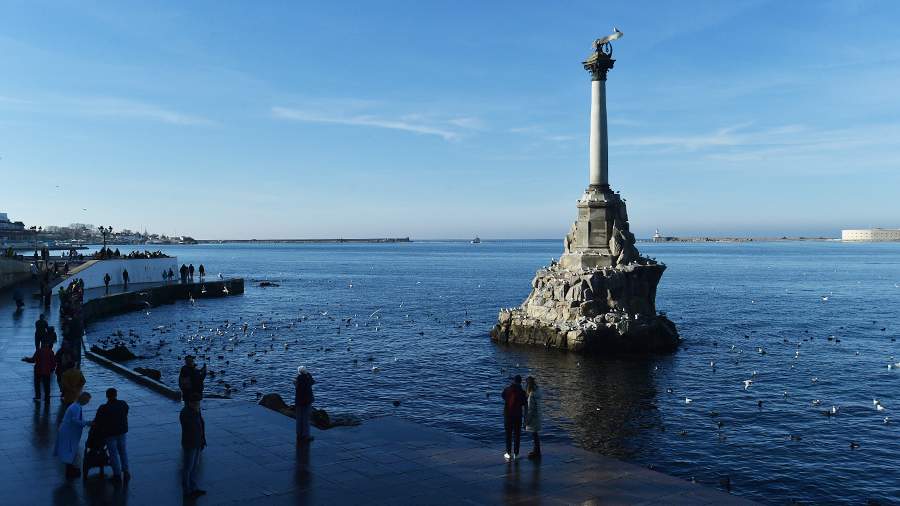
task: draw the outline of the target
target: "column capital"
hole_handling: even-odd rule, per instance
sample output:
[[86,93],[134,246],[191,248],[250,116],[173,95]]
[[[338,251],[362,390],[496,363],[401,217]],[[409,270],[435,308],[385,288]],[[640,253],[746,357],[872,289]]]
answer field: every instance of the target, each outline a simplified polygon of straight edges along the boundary
[[606,81],[608,71],[613,68],[615,61],[612,57],[612,51],[610,43],[606,43],[597,47],[588,59],[582,62],[585,69],[591,73],[592,81]]

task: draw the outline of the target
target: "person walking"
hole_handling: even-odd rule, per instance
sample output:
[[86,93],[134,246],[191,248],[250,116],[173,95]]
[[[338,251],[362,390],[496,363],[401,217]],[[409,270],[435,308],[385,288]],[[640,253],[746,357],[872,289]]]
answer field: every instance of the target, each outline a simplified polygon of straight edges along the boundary
[[128,286],[129,278],[129,274],[127,270],[128,269],[123,269],[122,276],[124,284],[124,289],[127,290]]
[[202,450],[206,447],[205,426],[201,411],[201,396],[197,393],[192,393],[188,403],[182,409],[180,413],[180,422],[182,430],[183,465],[182,479],[183,491],[184,496],[188,498],[196,498],[206,494],[207,492],[197,487],[196,476]]
[[184,359],[184,366],[180,369],[179,378],[179,386],[182,392],[182,397],[186,405],[194,393],[198,394],[202,399],[204,387],[204,383],[207,373],[207,367],[205,364],[202,369],[197,369],[192,355],[187,355]]
[[541,389],[539,389],[533,376],[528,376],[525,389],[527,399],[525,419],[526,430],[532,433],[533,441],[533,450],[527,455],[527,459],[538,460],[541,458],[540,432],[542,423],[542,413],[541,409],[542,397]]
[[73,366],[63,373],[61,381],[62,385],[62,394],[64,406],[74,403],[80,396],[86,383],[85,378],[76,361]]
[[502,391],[502,398],[504,402],[504,422],[506,446],[506,452],[504,456],[507,461],[517,459],[519,454],[521,434],[521,429],[523,424],[524,412],[527,400],[525,393],[521,386],[522,381],[521,376],[517,375],[513,378],[513,382]]
[[192,263],[188,266],[189,279],[190,277],[191,282],[193,282],[194,275],[195,269]]
[[41,387],[43,387],[43,395],[45,403],[50,401],[50,380],[53,373],[56,368],[56,360],[50,343],[45,340],[37,351],[35,351],[32,357],[27,357],[22,360],[34,364],[34,401],[38,403],[41,399]]
[[312,387],[316,382],[304,366],[298,367],[298,374],[294,382],[296,387],[295,400],[296,434],[298,444],[311,441],[314,439],[310,434],[310,420],[314,396]]
[[111,281],[111,277],[109,273],[108,272],[104,275],[103,282],[104,280],[105,290],[105,294],[108,295],[109,293],[109,286]]
[[128,463],[126,437],[128,430],[128,417],[129,407],[127,403],[117,398],[117,391],[114,387],[106,390],[107,402],[99,407],[95,417],[94,424],[105,441],[110,459],[110,464],[113,470],[113,476],[109,479],[116,484],[129,481],[131,477]]
[[80,476],[81,472],[75,464],[79,451],[80,441],[84,427],[92,423],[83,419],[83,407],[89,403],[91,396],[88,392],[83,392],[78,396],[77,401],[72,403],[66,410],[59,428],[54,450],[54,456],[58,456],[65,465],[67,478],[75,478]]
[[204,279],[205,275],[205,268],[203,264],[200,264],[198,269],[199,275],[199,277],[201,281]]
[[41,345],[41,342],[45,340],[49,327],[44,313],[41,313],[38,320],[35,322],[34,345],[36,350],[40,349]]

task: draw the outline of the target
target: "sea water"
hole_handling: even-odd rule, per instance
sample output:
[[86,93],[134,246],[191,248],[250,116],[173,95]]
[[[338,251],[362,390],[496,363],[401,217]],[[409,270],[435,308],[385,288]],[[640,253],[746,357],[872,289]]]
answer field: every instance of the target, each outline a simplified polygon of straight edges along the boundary
[[[500,308],[519,305],[529,293],[533,272],[561,253],[561,241],[486,241],[476,245],[465,242],[420,242],[389,244],[231,244],[164,247],[182,263],[204,264],[209,277],[245,277],[247,290],[242,296],[181,302],[91,323],[87,340],[108,340],[118,330],[142,358],[130,364],[161,369],[165,383],[175,385],[181,358],[187,352],[201,355],[215,375],[207,380],[208,393],[224,393],[227,383],[234,397],[256,400],[262,393],[277,392],[292,403],[292,381],[298,365],[305,365],[316,376],[316,404],[329,411],[367,417],[394,415],[495,444],[501,459],[503,440],[500,392],[513,374],[533,375],[544,389],[544,441],[569,443],[715,487],[729,479],[733,493],[764,502],[864,502],[870,498],[886,503],[900,498],[900,466],[896,465],[900,424],[900,369],[887,366],[899,362],[900,244],[852,244],[836,242],[642,243],[641,252],[668,265],[658,290],[657,304],[678,326],[684,345],[673,355],[647,358],[597,358],[538,348],[497,346],[487,336]],[[879,412],[872,400],[877,398],[885,409]],[[264,280],[279,286],[259,287]]]

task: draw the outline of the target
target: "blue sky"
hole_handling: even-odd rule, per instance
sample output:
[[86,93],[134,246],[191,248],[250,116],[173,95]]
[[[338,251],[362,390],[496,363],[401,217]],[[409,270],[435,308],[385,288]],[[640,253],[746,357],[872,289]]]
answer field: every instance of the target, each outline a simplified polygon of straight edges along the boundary
[[84,222],[211,238],[410,236],[414,238],[562,238],[575,216],[575,204],[588,179],[589,75],[580,67],[593,39],[618,26],[626,34],[615,46],[616,65],[608,80],[611,185],[627,199],[635,233],[758,235],[838,234],[841,228],[900,225],[900,2],[849,1],[575,2],[392,1],[388,2],[1,2],[0,9],[0,209],[30,225]]

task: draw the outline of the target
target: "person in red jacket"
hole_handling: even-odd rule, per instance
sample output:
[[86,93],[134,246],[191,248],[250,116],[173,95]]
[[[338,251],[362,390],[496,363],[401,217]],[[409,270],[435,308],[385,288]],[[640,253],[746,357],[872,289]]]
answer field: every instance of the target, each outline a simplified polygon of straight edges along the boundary
[[44,341],[39,349],[34,353],[32,357],[27,357],[23,360],[30,363],[34,363],[34,388],[35,392],[34,399],[36,402],[41,400],[41,387],[43,387],[44,398],[44,402],[50,402],[50,380],[56,367],[56,361],[50,342]]
[[502,395],[504,402],[504,424],[506,439],[506,452],[504,456],[507,461],[517,459],[519,454],[522,424],[524,424],[524,418],[527,399],[525,392],[521,385],[522,381],[521,376],[517,375],[513,378],[512,383],[503,390]]

